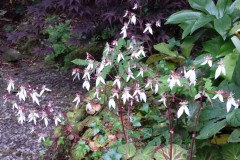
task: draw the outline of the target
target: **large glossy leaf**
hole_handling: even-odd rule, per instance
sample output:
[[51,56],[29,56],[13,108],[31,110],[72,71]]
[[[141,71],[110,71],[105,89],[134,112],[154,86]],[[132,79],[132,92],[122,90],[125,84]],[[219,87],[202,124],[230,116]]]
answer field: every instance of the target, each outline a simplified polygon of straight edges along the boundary
[[196,156],[192,159],[195,160],[222,160],[222,157],[221,157],[219,149],[212,147],[214,146],[210,147],[206,146],[201,149],[198,149],[197,152]]
[[239,160],[240,158],[240,143],[231,143],[224,145],[222,148],[222,153],[221,151],[224,160]]
[[182,27],[184,31],[183,31],[181,39],[182,38],[183,39],[190,34],[193,26],[194,25],[196,20],[194,21],[189,21],[184,24],[179,25],[181,26],[181,29]]
[[192,20],[196,20],[200,17],[204,15],[200,12],[189,10],[182,10],[184,11],[180,11],[173,14],[168,18],[166,24],[174,24],[185,23],[187,21]]
[[221,45],[222,44],[224,43],[223,39],[219,36],[220,37],[215,37],[210,40],[207,41],[203,43],[203,45],[204,51],[205,51],[213,55],[216,55],[217,57],[218,53],[219,49],[220,51]]
[[170,47],[169,48],[168,44],[164,43],[159,43],[161,44],[154,45],[154,49],[155,49],[160,52],[164,54],[169,56],[176,57],[178,54],[179,53],[175,50],[172,51]]
[[240,129],[235,129],[231,134],[228,139],[228,142],[240,142]]
[[233,73],[235,69],[237,61],[238,61],[239,57],[239,54],[235,49],[234,52],[225,56],[224,59],[224,63],[226,71],[226,79],[229,81],[233,80],[232,79]]
[[236,109],[234,110],[227,115],[226,118],[228,124],[234,127],[236,127],[240,126],[240,109]]
[[136,154],[136,156],[132,159],[135,160],[152,160],[153,158],[153,156],[155,152],[156,147],[155,146],[151,146],[146,148],[145,149],[138,152],[136,152],[140,154]]
[[230,30],[231,24],[231,19],[228,15],[224,15],[223,17],[219,19],[215,19],[214,22],[214,27],[217,32],[221,35],[224,40],[226,39],[229,28]]
[[218,17],[218,11],[213,1],[211,0],[189,0],[189,3],[192,8],[202,11],[211,15],[213,15],[217,17]]
[[[173,144],[172,149],[172,160],[186,160],[187,158],[187,151],[179,146],[175,144]],[[169,147],[170,149],[169,145],[167,146],[166,146],[160,149],[154,154],[154,158],[157,160],[170,160],[169,153]]]
[[225,127],[227,123],[226,120],[221,120],[223,121],[210,121],[209,123],[205,124],[203,128],[201,130],[199,134],[196,138],[199,139],[206,139],[218,133],[221,129]]
[[208,16],[203,16],[198,19],[194,24],[191,29],[191,34],[198,29],[204,26],[210,22],[214,20],[214,17],[210,15],[206,15]]
[[232,0],[218,0],[216,6],[218,10],[218,18],[219,18],[223,17],[228,7],[232,4]]

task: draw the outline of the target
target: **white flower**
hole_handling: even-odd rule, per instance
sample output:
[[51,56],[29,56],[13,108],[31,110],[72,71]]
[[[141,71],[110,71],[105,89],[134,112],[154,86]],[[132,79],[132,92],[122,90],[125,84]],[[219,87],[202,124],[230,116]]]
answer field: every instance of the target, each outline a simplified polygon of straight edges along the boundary
[[203,65],[208,64],[210,68],[212,65],[212,56],[208,56],[210,55],[204,57],[204,62],[200,64]]
[[140,46],[140,48],[138,52],[137,51],[138,55],[142,55],[144,58],[146,56],[144,51],[144,47],[142,46]]
[[222,59],[217,63],[218,65],[218,66],[215,73],[215,79],[217,79],[221,74],[222,73],[224,75],[226,75],[226,70],[225,69],[223,60]]
[[196,83],[196,74],[194,69],[191,69],[187,72],[186,73],[184,69],[185,78],[188,79],[189,79],[190,83],[190,86],[192,83],[195,87]]
[[116,104],[114,100],[114,97],[112,96],[110,97],[109,98],[109,104],[108,102],[109,109],[113,108],[114,110],[116,108]]
[[61,123],[61,116],[59,114],[58,116],[54,116],[55,127],[56,125],[57,127],[58,123]]
[[156,27],[161,27],[161,23],[160,20],[157,20],[156,23]]
[[96,86],[97,86],[101,83],[100,82],[103,84],[105,84],[105,80],[103,78],[99,73],[97,76],[96,82]]
[[140,70],[138,74],[137,75],[138,78],[140,76],[143,77],[143,73],[144,69],[141,67],[140,66]]
[[49,121],[47,113],[44,111],[43,110],[41,120],[44,120],[44,123],[47,128],[48,125],[48,121]]
[[154,82],[155,85],[154,92],[156,95],[159,89],[159,83],[157,79],[158,78],[154,78],[153,82]]
[[72,71],[72,76],[74,76],[73,81],[74,81],[76,77],[80,80],[80,69],[78,68],[74,68]]
[[28,122],[29,122],[33,121],[36,126],[36,118],[39,118],[39,116],[35,111],[34,109],[33,112],[32,110],[28,116],[28,120],[29,118]]
[[169,84],[170,89],[172,90],[174,86],[179,85],[177,86],[182,86],[182,85],[179,79],[182,77],[177,73],[173,72],[172,73],[167,81]]
[[85,67],[84,72],[82,79],[87,78],[89,81],[90,79],[90,73],[88,68],[86,68]]
[[99,68],[96,69],[96,73],[98,74],[104,69],[105,65],[105,59],[103,57],[103,59],[99,67]]
[[19,116],[18,119],[18,123],[23,124],[24,121],[26,121],[25,113],[23,111],[21,107],[19,107],[17,115]]
[[124,25],[121,30],[120,34],[123,34],[123,38],[122,36],[123,39],[127,37],[127,35],[128,23],[124,23]]
[[41,143],[42,140],[44,143],[46,135],[43,133],[39,133],[38,136],[39,136],[38,143]]
[[106,66],[111,66],[112,64],[112,60],[108,59],[106,59],[105,67]]
[[41,96],[35,91],[37,90],[33,90],[31,94],[30,92],[30,95],[34,104],[34,102],[39,105],[40,105],[38,98],[39,97]]
[[113,83],[113,87],[114,85],[118,85],[117,86],[120,90],[121,86],[120,77],[121,79],[121,77],[117,75],[116,77],[115,75],[115,79]]
[[[92,70],[94,67],[93,62],[94,61],[90,59],[89,61],[88,59],[88,66],[86,67],[88,70]],[[107,51],[107,53],[108,53],[108,52]]]
[[134,49],[131,55],[131,58],[132,60],[137,59],[139,59],[140,53],[135,50]]
[[152,90],[152,82],[153,80],[149,78],[147,79],[147,83],[145,87],[146,88],[150,87]]
[[8,82],[7,90],[9,94],[11,91],[12,90],[14,90],[14,81],[11,79],[9,79]]
[[127,10],[126,9],[124,16],[122,17],[126,17],[127,16],[129,11]]
[[235,109],[238,108],[238,104],[236,102],[233,97],[233,95],[231,92],[228,97],[226,105],[227,111],[228,113],[230,110],[232,105],[235,106]]
[[149,31],[150,34],[153,34],[153,29],[152,31],[151,25],[152,24],[148,23],[144,25],[146,25],[146,27],[143,32],[144,33],[148,31]]
[[12,104],[12,108],[14,111],[14,108],[19,109],[19,107],[17,103],[15,102],[17,101],[13,101]]
[[147,101],[147,97],[144,90],[142,88],[139,95],[140,97],[140,101],[146,102]]
[[25,88],[26,87],[22,86],[20,87],[20,91],[15,95],[18,96],[20,101],[22,100],[25,101],[26,96],[27,98],[27,93]]
[[102,98],[100,97],[99,96],[99,89],[97,87],[96,90],[93,96],[100,100]]
[[85,80],[82,86],[83,90],[85,87],[89,92],[90,86],[90,85],[89,81],[85,79]]
[[118,56],[117,58],[118,64],[121,60],[125,60],[124,59],[122,52],[118,52]]
[[158,102],[162,102],[164,105],[165,106],[167,107],[166,102],[167,101],[166,94],[164,94],[163,92],[162,97],[159,101],[158,99]]
[[86,106],[86,111],[90,111],[93,110],[92,106],[90,102],[88,102]]
[[129,22],[135,25],[136,23],[136,14],[135,13],[131,13]]
[[119,91],[120,90],[114,89],[112,91],[113,96],[111,97],[117,97],[115,98],[119,99],[119,93],[118,95]]
[[189,117],[190,115],[189,110],[187,104],[188,106],[188,102],[186,101],[178,103],[181,105],[181,106],[178,111],[177,114],[177,118],[180,118],[184,111]]
[[129,70],[128,73],[126,80],[127,83],[130,79],[130,78],[135,79],[131,70]]
[[131,9],[136,10],[138,8],[138,4],[136,3],[134,3],[134,7]]
[[76,109],[79,105],[81,101],[80,96],[80,94],[76,94],[76,96],[74,100],[71,102],[76,102],[75,108],[76,106]]
[[43,85],[42,88],[42,90],[41,90],[39,95],[41,96],[45,91],[50,92],[52,90],[48,88],[47,89],[46,85]]
[[220,98],[218,99],[222,102],[224,102],[222,94],[225,92],[223,90],[214,91],[216,92],[216,94],[212,99]]
[[127,102],[125,101],[129,101],[130,97],[132,100],[133,97],[129,94],[130,88],[129,87],[125,87],[123,91],[122,97],[123,101],[123,105],[124,104]]
[[106,46],[104,51],[106,54],[107,56],[110,50],[110,47],[108,42],[107,41]]

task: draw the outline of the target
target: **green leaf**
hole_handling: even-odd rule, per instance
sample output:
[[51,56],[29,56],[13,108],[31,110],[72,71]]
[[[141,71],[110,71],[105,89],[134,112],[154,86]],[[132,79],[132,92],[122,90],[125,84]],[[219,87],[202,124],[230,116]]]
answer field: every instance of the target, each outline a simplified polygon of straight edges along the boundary
[[72,150],[72,159],[75,160],[79,160],[84,159],[86,154],[87,154],[87,151],[84,146],[83,148],[81,145],[77,144]]
[[210,121],[209,123],[205,124],[203,128],[201,130],[199,134],[196,138],[199,139],[206,139],[214,135],[220,131],[221,129],[225,127],[227,123],[226,124],[226,120],[221,120],[223,121]]
[[63,44],[53,44],[53,47],[52,45],[54,52],[55,56],[57,56],[65,52],[66,48]]
[[240,143],[231,143],[224,145],[222,148],[222,156],[224,160],[239,160],[240,158]]
[[204,26],[213,20],[214,20],[214,17],[210,15],[206,15],[208,16],[203,16],[201,17],[196,21],[191,29],[191,34],[198,29]]
[[[133,143],[129,143],[128,146],[128,156],[129,158],[133,157],[136,153],[136,149]],[[126,156],[126,144],[122,144],[124,145],[120,145],[117,149],[118,152]]]
[[[186,154],[187,156],[187,151],[179,146],[175,144],[173,144],[172,147],[172,160],[185,160],[187,159]],[[169,157],[169,151],[170,146],[168,146],[170,145],[166,146],[158,150],[157,151],[154,155],[154,158],[157,160],[167,160],[171,159]]]
[[235,127],[236,127],[240,126],[240,109],[236,109],[231,112],[227,114],[226,119],[227,123],[232,126]]
[[107,153],[104,154],[102,158],[104,159],[102,160],[120,160],[122,156],[122,154],[118,153],[116,148],[110,148]]
[[218,11],[213,1],[211,0],[189,0],[189,3],[192,8],[202,11],[211,15],[213,15],[217,17],[218,17]]
[[155,49],[160,52],[169,56],[175,57],[179,54],[178,53],[176,50],[172,51],[170,47],[169,48],[168,44],[164,43],[159,43],[161,44],[154,45],[154,49]]
[[134,160],[153,160],[153,156],[155,152],[156,147],[154,146],[149,146],[151,147],[147,147],[143,150],[139,152],[141,154],[137,154],[133,159]]
[[166,24],[174,24],[185,23],[187,21],[192,20],[196,20],[203,15],[201,12],[194,11],[190,10],[182,10],[184,11],[180,11],[173,14],[168,18]]
[[237,62],[239,58],[239,53],[234,50],[233,53],[229,54],[224,57],[224,64],[226,71],[226,78],[228,81],[232,81],[233,72],[234,72],[236,65]]
[[186,22],[185,25],[186,25],[184,28],[184,25],[181,25],[184,31],[183,31],[181,39],[182,38],[183,39],[188,35],[190,34],[193,26],[195,22],[196,21],[189,21],[191,22]]
[[231,19],[228,15],[224,15],[223,17],[219,19],[215,19],[214,22],[214,27],[217,32],[221,35],[224,40],[226,39],[229,28],[230,30],[231,24]]
[[232,1],[233,0],[218,0],[216,6],[218,10],[218,18],[219,18],[223,17],[228,7],[231,5]]
[[238,52],[239,54],[240,52],[240,41],[238,37],[237,36],[233,36],[231,39],[236,48]]
[[218,119],[222,118],[226,116],[226,111],[221,108],[223,107],[220,107],[217,105],[213,107],[211,106],[210,106],[203,108],[203,110],[201,112],[200,117],[200,121],[205,122],[207,122],[214,119]]
[[146,64],[151,64],[155,62],[157,62],[163,59],[165,56],[163,56],[158,54],[154,54],[149,57],[148,58],[146,61]]
[[77,65],[81,65],[85,66],[89,64],[88,63],[86,60],[79,59],[75,59],[72,61],[71,62]]
[[237,129],[233,130],[233,131],[229,137],[228,140],[228,142],[240,142],[240,129]]
[[219,149],[216,148],[212,146],[206,146],[201,149],[197,149],[197,152],[196,157],[193,158],[193,160],[222,160],[222,159]]
[[149,112],[149,104],[148,103],[144,103],[140,109],[139,110],[144,112],[147,113]]
[[51,146],[52,144],[52,142],[50,138],[48,137],[43,143],[44,146],[47,147]]
[[232,79],[235,84],[239,87],[240,87],[240,74],[239,70],[240,66],[240,57],[236,63],[236,64],[233,74]]
[[153,133],[152,128],[143,128],[141,131],[143,135],[143,140],[144,140],[151,137],[153,135],[152,131]]

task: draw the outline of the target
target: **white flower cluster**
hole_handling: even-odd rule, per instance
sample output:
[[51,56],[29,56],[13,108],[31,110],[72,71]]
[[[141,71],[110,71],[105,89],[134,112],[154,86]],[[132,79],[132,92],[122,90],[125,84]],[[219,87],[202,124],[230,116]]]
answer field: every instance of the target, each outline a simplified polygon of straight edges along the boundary
[[[47,107],[50,109],[43,109],[40,113],[37,109],[37,106],[41,107],[40,103],[40,99],[43,95],[45,92],[49,92],[52,90],[48,88],[47,89],[46,85],[42,85],[41,87],[37,87],[33,89],[30,85],[17,85],[13,79],[9,78],[10,79],[7,79],[8,84],[7,87],[8,94],[4,96],[5,101],[4,104],[9,103],[12,105],[13,110],[16,109],[16,114],[18,118],[18,122],[22,125],[25,121],[32,122],[33,122],[35,126],[37,124],[37,120],[44,121],[45,126],[47,127],[49,123],[50,119],[50,115],[54,121],[56,126],[57,126],[59,122],[61,122],[63,118],[62,114],[58,113],[59,114],[53,113],[52,112],[52,104],[50,101]],[[29,105],[25,105],[30,102],[26,102],[27,100],[31,100],[32,101],[32,105],[28,104]],[[14,94],[15,89],[17,92],[15,96]],[[75,76],[74,79],[77,77],[79,76]]]

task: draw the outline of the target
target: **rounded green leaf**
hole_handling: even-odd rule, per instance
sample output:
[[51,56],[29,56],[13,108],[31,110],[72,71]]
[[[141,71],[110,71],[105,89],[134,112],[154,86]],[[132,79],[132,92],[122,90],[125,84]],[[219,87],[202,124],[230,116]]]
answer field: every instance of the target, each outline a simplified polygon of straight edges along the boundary
[[236,109],[231,112],[226,116],[226,120],[228,124],[234,127],[236,127],[240,126],[240,109]]
[[[129,143],[128,146],[128,156],[129,158],[134,156],[136,153],[136,149],[133,143]],[[117,149],[118,152],[122,154],[126,157],[127,152],[125,151],[127,151],[126,148],[126,144],[122,144],[124,145],[120,145]]]
[[[172,160],[186,160],[187,158],[187,151],[179,146],[175,144],[173,144],[172,149]],[[154,154],[154,158],[157,160],[168,160],[170,159],[169,154],[169,150],[170,146],[168,146],[170,145],[166,146],[160,149]]]
[[224,160],[239,160],[240,158],[240,144],[238,143],[231,143],[224,145],[222,148],[222,155]]
[[199,150],[198,148],[196,156],[192,159],[195,160],[222,160],[222,157],[221,157],[219,149],[213,147],[205,146],[205,147]]

